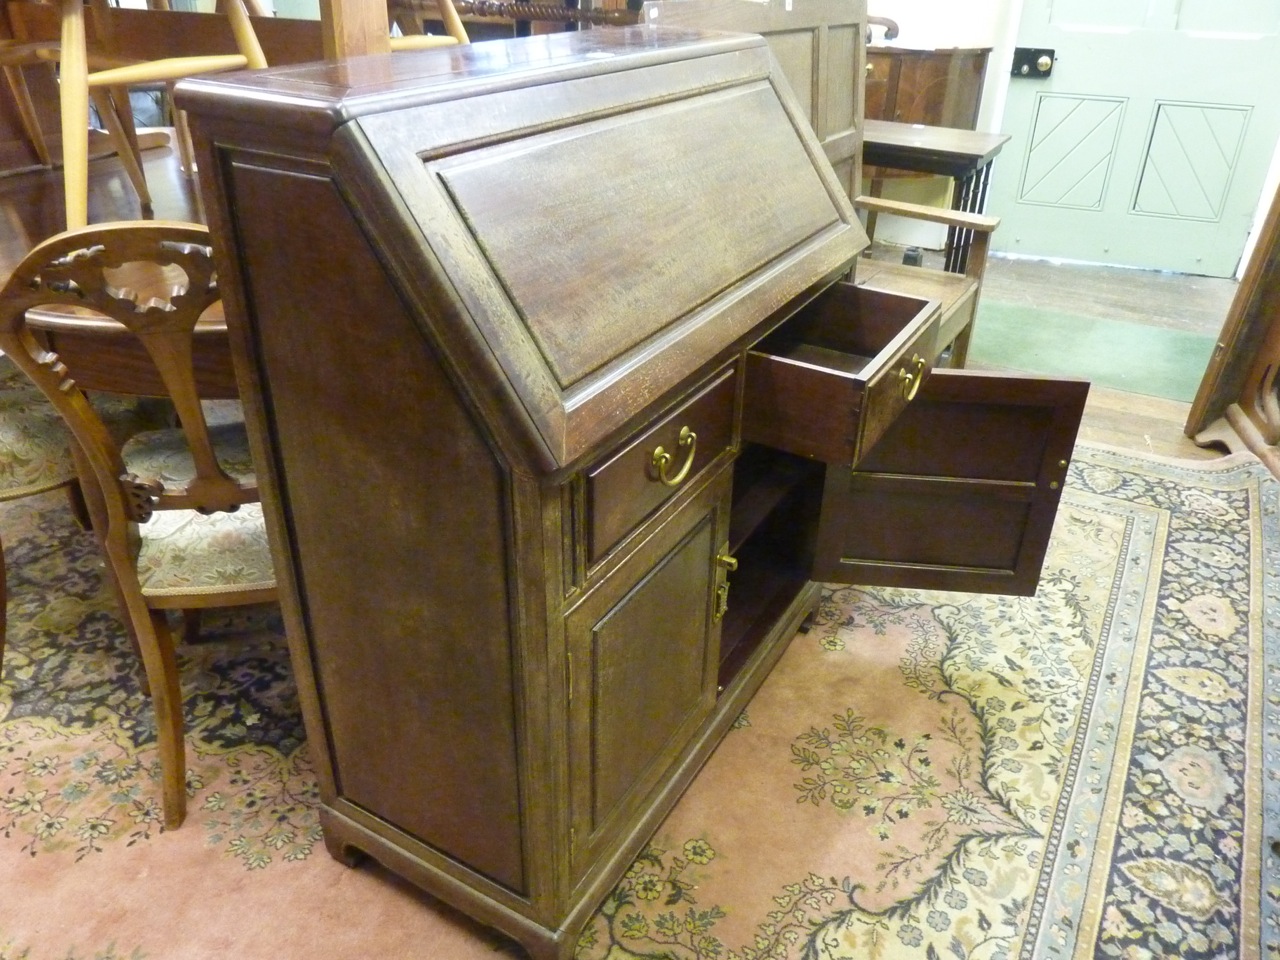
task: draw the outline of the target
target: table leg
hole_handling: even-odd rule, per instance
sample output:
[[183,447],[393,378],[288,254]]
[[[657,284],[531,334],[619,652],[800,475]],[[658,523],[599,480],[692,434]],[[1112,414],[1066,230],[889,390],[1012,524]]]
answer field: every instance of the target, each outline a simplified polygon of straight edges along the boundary
[[[963,212],[980,213],[984,210],[990,175],[990,161],[963,178],[957,179],[954,190],[952,209]],[[946,251],[945,269],[950,272],[962,273],[966,271],[969,251],[973,237],[973,230],[949,227]]]
[[[945,269],[950,272],[960,273],[964,272],[968,248],[972,240],[971,231],[953,226],[948,229],[948,237]],[[975,170],[967,176],[956,180],[953,196],[952,208],[957,211],[971,212],[975,182],[979,175],[979,171]]]

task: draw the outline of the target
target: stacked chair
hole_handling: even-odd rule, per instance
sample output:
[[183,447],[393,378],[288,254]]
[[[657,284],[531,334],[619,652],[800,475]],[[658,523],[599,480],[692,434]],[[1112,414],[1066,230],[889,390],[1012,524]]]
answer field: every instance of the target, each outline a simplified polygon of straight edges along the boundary
[[[135,141],[127,92],[130,85],[173,82],[186,76],[267,66],[244,0],[218,0],[227,19],[239,53],[143,60],[111,61],[113,39],[110,35],[106,0],[92,0],[88,10],[94,24],[95,55],[91,58],[86,22],[86,6],[83,0],[61,0],[60,99],[67,228],[73,230],[88,223],[88,103],[93,100],[146,212],[152,206]],[[188,143],[184,118],[177,118],[177,134],[180,150]],[[101,68],[91,68],[91,62],[109,64]]]

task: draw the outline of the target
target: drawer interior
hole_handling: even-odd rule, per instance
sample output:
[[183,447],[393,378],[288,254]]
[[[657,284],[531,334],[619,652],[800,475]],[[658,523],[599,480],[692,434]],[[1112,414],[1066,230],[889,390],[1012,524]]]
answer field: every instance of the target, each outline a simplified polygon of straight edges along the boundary
[[934,302],[865,286],[837,283],[808,305],[757,346],[756,350],[796,362],[809,364],[852,375],[861,374],[883,354],[897,351],[900,338],[911,335],[925,316],[937,306]]

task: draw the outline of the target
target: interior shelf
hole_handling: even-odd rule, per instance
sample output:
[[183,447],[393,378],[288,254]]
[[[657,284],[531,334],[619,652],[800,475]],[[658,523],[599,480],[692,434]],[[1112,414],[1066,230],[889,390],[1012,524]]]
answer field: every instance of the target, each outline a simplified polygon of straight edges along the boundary
[[736,555],[747,541],[778,507],[802,485],[821,476],[824,465],[765,447],[748,444],[740,455],[735,466],[733,501],[729,537],[731,553]]
[[728,580],[730,590],[727,609],[721,624],[720,686],[724,689],[760,645],[764,637],[810,579],[813,547],[807,538],[796,534],[814,527],[803,518],[818,509],[824,465],[762,446],[746,445],[735,466],[734,495],[730,525],[730,547],[739,564]]

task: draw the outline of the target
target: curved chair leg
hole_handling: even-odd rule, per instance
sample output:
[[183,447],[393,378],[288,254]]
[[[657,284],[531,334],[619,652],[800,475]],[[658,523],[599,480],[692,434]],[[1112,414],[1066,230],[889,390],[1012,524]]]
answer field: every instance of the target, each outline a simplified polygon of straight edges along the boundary
[[189,644],[199,643],[202,618],[202,611],[198,608],[192,608],[182,610],[183,624],[183,643]]
[[163,812],[165,829],[177,829],[185,819],[186,801],[185,728],[182,700],[173,641],[164,610],[148,610],[145,623],[137,623],[138,637],[145,668],[150,682],[151,698],[156,718],[158,746],[160,757]]
[[74,518],[81,529],[87,531],[92,530],[92,520],[82,487],[78,480],[74,480],[66,485],[68,504]]
[[110,565],[108,561],[108,579],[117,603],[117,608],[121,613],[124,627],[133,655],[144,664],[144,673],[141,679],[141,692],[148,697],[151,695],[151,683],[150,674],[146,667],[146,660],[143,655],[143,649],[139,639],[139,634],[133,617],[128,614],[130,608],[128,600],[114,575],[110,570]]
[[134,561],[127,548],[115,548],[105,542],[109,574],[118,597],[127,627],[141,657],[155,717],[160,766],[163,818],[165,829],[177,829],[185,819],[186,801],[185,727],[181,693],[173,639],[164,610],[152,610],[138,591],[125,589],[116,571],[132,568]]
[[[102,493],[95,482],[76,481],[68,489],[68,495],[77,518],[84,517],[83,526],[95,535],[102,550],[107,570],[107,577],[123,620],[123,624],[134,655],[142,660],[142,652],[134,617],[130,615],[131,608],[128,599],[115,574],[104,535],[107,528],[108,514]],[[78,443],[71,441],[70,446],[78,478],[93,477],[93,471]],[[150,675],[143,674],[143,693],[150,695]]]
[[0,543],[0,674],[2,674],[3,663],[7,634],[7,583],[6,566],[3,556],[3,545]]

